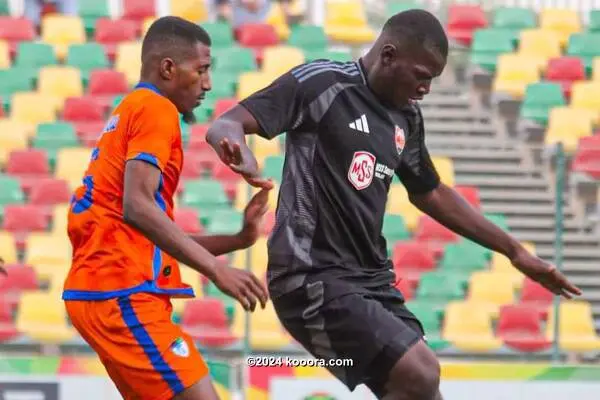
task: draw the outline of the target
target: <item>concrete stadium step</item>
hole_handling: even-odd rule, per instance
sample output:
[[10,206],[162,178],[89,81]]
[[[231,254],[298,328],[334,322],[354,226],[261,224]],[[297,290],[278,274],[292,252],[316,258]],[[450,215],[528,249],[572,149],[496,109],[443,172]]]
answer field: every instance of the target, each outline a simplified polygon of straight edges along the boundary
[[[532,229],[539,228],[540,230],[547,229],[554,229],[554,217],[543,219],[536,217],[510,216],[507,218],[507,222],[511,229],[520,230]],[[579,231],[581,228],[578,222],[572,219],[567,219],[563,221],[563,228],[566,230],[574,230]]]
[[[503,150],[499,149],[477,148],[453,148],[443,147],[439,148],[435,147],[435,155],[450,157],[456,162],[463,161],[474,161],[501,163],[521,163],[522,161],[521,155],[517,153],[514,149]],[[431,145],[436,144],[437,138],[429,140],[428,146],[431,150]]]
[[493,126],[478,122],[453,122],[453,123],[433,121],[428,120],[425,125],[426,137],[427,137],[431,134],[438,133],[442,133],[458,135],[471,135],[475,134],[484,135],[492,137],[496,137],[496,132]]
[[571,273],[576,274],[592,274],[595,276],[599,276],[598,271],[600,267],[600,257],[596,258],[593,257],[588,259],[582,260],[577,260],[573,257],[569,256],[567,261],[566,259],[564,263],[565,269]]
[[481,201],[501,201],[520,202],[545,201],[554,202],[554,195],[549,191],[535,191],[527,192],[512,190],[510,191],[494,189],[487,189],[483,190],[479,190]]
[[[555,216],[555,207],[551,204],[504,204],[482,204],[482,208],[484,212],[493,213],[499,213],[507,215],[540,216]],[[565,209],[563,214],[567,217],[573,215],[570,209]]]
[[[582,233],[563,233],[563,242],[565,246],[574,246],[578,247],[583,246],[596,247],[600,244],[598,238]],[[514,234],[517,239],[521,241],[528,241],[539,243],[546,243],[553,244],[555,239],[555,231],[548,231],[536,233],[522,232],[515,231]]]
[[567,272],[567,276],[572,282],[574,284],[582,288],[588,287],[592,287],[596,286],[600,287],[600,276],[589,276],[577,275],[573,275]]
[[474,121],[487,124],[491,124],[491,115],[474,114],[470,109],[447,109],[425,108],[422,111],[425,119],[430,123],[433,121],[439,121],[441,120],[455,122]]
[[[566,266],[567,262],[571,263],[571,260],[575,260],[579,261],[582,260],[595,259],[600,260],[600,248],[596,248],[587,246],[579,247],[575,245],[571,245],[563,248],[563,256]],[[553,255],[555,250],[554,245],[540,245],[536,247],[536,252],[540,254],[549,255]],[[595,267],[598,269],[598,266]]]
[[475,176],[471,175],[465,176],[458,174],[456,177],[456,183],[463,185],[472,185],[479,186],[480,189],[487,188],[504,188],[508,190],[519,189],[530,191],[539,190],[547,190],[547,183],[544,179],[531,177],[521,177],[517,179],[513,177],[496,177],[492,178],[483,176]]
[[521,176],[532,175],[537,172],[536,170],[526,166],[517,164],[491,162],[487,163],[481,163],[480,161],[470,162],[461,161],[453,162],[455,172],[464,175],[470,175],[474,176],[483,175],[491,176],[502,175],[514,176],[520,178]]

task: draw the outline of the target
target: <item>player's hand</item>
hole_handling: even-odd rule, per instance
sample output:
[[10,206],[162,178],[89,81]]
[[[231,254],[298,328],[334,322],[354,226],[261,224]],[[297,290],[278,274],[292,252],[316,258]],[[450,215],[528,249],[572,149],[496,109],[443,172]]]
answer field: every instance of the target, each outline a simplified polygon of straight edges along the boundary
[[573,295],[581,295],[582,291],[570,282],[567,279],[556,267],[531,254],[524,248],[519,250],[511,261],[514,266],[524,274],[533,280],[539,283],[554,294],[559,295],[567,299],[572,299]]
[[272,189],[274,186],[272,181],[259,176],[258,171],[258,165],[256,159],[249,150],[247,157],[243,157],[240,145],[237,143],[230,143],[226,138],[219,141],[219,146],[221,149],[221,161],[226,164],[235,172],[241,175],[251,186],[266,189]]
[[244,219],[242,231],[240,232],[240,236],[246,248],[254,244],[260,235],[260,230],[263,217],[268,210],[268,203],[269,189],[261,189],[249,202],[244,211]]
[[262,308],[264,309],[268,300],[268,292],[265,286],[259,281],[257,277],[248,271],[230,267],[225,265],[218,268],[216,272],[214,282],[219,289],[226,294],[234,298],[241,303],[246,311],[253,311],[256,309],[257,301],[260,302]]

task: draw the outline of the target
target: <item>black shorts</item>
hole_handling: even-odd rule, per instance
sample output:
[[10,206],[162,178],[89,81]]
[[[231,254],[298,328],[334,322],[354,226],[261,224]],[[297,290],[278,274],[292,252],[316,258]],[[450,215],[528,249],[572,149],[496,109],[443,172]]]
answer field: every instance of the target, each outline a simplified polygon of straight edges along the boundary
[[280,297],[272,299],[276,312],[285,329],[308,351],[317,359],[352,359],[352,366],[328,367],[329,371],[348,387],[351,392],[360,384],[365,384],[377,397],[381,397],[391,369],[410,347],[424,337],[423,327],[416,317],[405,307],[403,298],[398,290],[389,285],[376,289],[363,290],[345,282],[335,281],[315,281]]

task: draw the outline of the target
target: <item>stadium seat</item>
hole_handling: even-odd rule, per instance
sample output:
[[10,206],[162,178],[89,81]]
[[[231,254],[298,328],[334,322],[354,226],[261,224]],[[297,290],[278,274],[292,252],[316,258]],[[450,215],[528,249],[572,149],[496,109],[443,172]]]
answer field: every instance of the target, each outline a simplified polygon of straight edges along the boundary
[[78,68],[80,72],[84,86],[87,88],[91,72],[96,69],[103,69],[109,67],[108,59],[102,46],[97,43],[86,43],[84,44],[75,44],[69,46],[66,58],[66,65]]
[[63,302],[59,299],[50,294],[43,292],[31,292],[22,294],[19,304],[19,308],[16,320],[17,329],[31,339],[43,343],[63,343],[75,338],[75,330],[67,324],[67,318],[66,309]]
[[43,232],[47,229],[48,223],[48,219],[42,208],[38,206],[29,204],[21,204],[17,205],[7,205],[4,207],[3,230],[13,233],[18,250],[19,249],[23,248],[25,237],[32,232]]
[[392,249],[395,243],[399,241],[405,241],[409,239],[411,235],[406,226],[404,219],[401,215],[397,214],[390,214],[386,213],[383,220],[382,235],[386,239],[388,247],[388,255],[392,255]]
[[398,273],[394,283],[394,287],[399,290],[406,301],[411,301],[414,297],[415,291],[414,284],[409,280],[402,277],[398,277]]
[[475,303],[458,301],[448,304],[446,310],[443,324],[442,337],[450,342],[459,350],[470,352],[483,352],[499,350],[502,346],[502,341],[494,335],[490,315],[485,306],[481,306]]
[[89,82],[88,93],[99,101],[100,104],[107,106],[111,103],[116,96],[123,95],[129,91],[129,84],[126,75],[122,72],[110,69],[98,69],[91,72]]
[[550,59],[547,65],[545,73],[545,79],[549,81],[559,83],[562,88],[563,95],[567,100],[571,95],[571,87],[574,82],[586,79],[585,67],[582,61],[579,57],[569,57],[568,56]]
[[478,29],[487,27],[488,23],[486,16],[482,8],[477,5],[471,5],[451,4],[448,8],[448,13],[447,30],[449,38],[464,46],[470,46],[472,42],[474,32]]
[[555,107],[550,111],[547,132],[546,130],[545,143],[548,145],[552,145],[559,141],[563,143],[566,152],[572,153],[576,150],[579,138],[592,134],[593,125],[597,117],[597,113],[587,109],[580,109],[567,106],[565,107]]
[[243,216],[242,212],[232,209],[222,209],[214,212],[210,220],[207,230],[211,235],[228,235],[237,233],[242,229],[243,223]]
[[259,238],[251,248],[243,250],[239,250],[233,253],[232,262],[231,266],[242,269],[246,269],[248,261],[248,256],[250,257],[249,264],[251,270],[260,280],[264,277],[267,271],[268,257],[267,238],[263,236]]
[[4,119],[0,119],[0,167],[4,166],[8,160],[10,153],[13,151],[25,150],[28,146],[28,133],[31,129],[24,124],[17,121],[8,120]]
[[571,107],[579,109],[588,109],[596,113],[596,117],[594,121],[595,124],[599,122],[600,118],[600,99],[598,95],[600,92],[600,82],[594,81],[581,81],[573,83],[570,105]]
[[11,119],[20,122],[35,125],[40,123],[55,122],[57,118],[57,113],[61,105],[59,100],[54,96],[38,92],[18,92],[13,95],[11,106]]
[[54,49],[51,45],[45,43],[25,42],[21,42],[18,46],[16,55],[13,66],[21,68],[27,68],[31,70],[37,70],[40,68],[58,64],[58,59]]
[[392,214],[398,214],[403,216],[407,228],[410,232],[414,232],[416,230],[419,219],[423,214],[420,210],[410,203],[405,187],[400,183],[391,183],[388,195],[388,201],[386,205],[386,212]]
[[236,31],[237,40],[240,46],[253,49],[255,52],[255,58],[260,61],[261,57],[261,52],[267,47],[277,45],[279,42],[279,38],[273,26],[265,23],[251,23],[247,24],[244,24],[238,27]]
[[185,232],[191,234],[195,234],[203,232],[203,228],[200,222],[197,209],[188,208],[180,208],[174,212],[174,220],[177,225]]
[[[250,347],[255,351],[270,351],[279,350],[291,345],[291,339],[283,329],[273,307],[272,302],[268,302],[265,309],[259,308],[250,314],[250,323],[248,334],[250,338]],[[238,338],[243,338],[245,334],[245,313],[241,305],[236,305],[236,310],[232,327],[233,334]]]
[[455,243],[451,243],[445,246],[442,258],[440,262],[440,268],[448,270],[461,270],[476,271],[484,269],[488,264],[490,253],[487,249],[477,244],[466,239],[462,239],[461,241]]
[[551,108],[566,106],[566,100],[561,87],[559,83],[551,82],[538,82],[527,85],[523,101],[520,108],[520,117],[526,120],[530,120],[543,125],[547,125]]
[[460,194],[470,205],[476,209],[481,209],[481,203],[479,190],[476,186],[460,185],[455,185],[454,190]]
[[122,18],[136,22],[137,24],[141,24],[143,20],[149,17],[154,17],[157,15],[155,3],[157,3],[153,0],[122,0]]
[[71,123],[62,122],[37,124],[37,131],[33,139],[32,147],[42,149],[46,150],[50,165],[53,169],[56,164],[56,154],[59,149],[79,146],[74,127]]
[[287,42],[288,45],[302,49],[306,52],[315,51],[325,51],[328,44],[328,40],[324,30],[321,26],[313,25],[306,25],[301,24],[292,26],[290,36]]
[[0,253],[2,257],[6,264],[12,264],[18,262],[18,254],[16,245],[15,240],[12,234],[5,232],[0,231]]
[[56,234],[60,235],[64,235],[67,233],[68,215],[69,205],[67,204],[60,205],[54,206],[52,214],[52,223],[51,234],[56,235]]
[[1,40],[0,41],[0,69],[6,69],[10,67],[11,65],[11,59],[9,46],[7,41]]
[[74,67],[63,66],[57,67],[52,66],[48,67],[42,67],[39,72],[38,87],[39,92],[46,95],[56,97],[59,105],[58,110],[62,112],[62,107],[65,99],[69,97],[79,96],[83,96],[83,86],[80,71]]
[[265,49],[263,56],[262,70],[266,73],[276,76],[282,75],[294,67],[304,63],[305,59],[303,51],[295,47],[283,46],[276,46]]
[[216,50],[220,49],[224,49],[235,46],[235,42],[233,34],[232,26],[225,22],[214,22],[210,23],[206,23],[201,25],[207,32],[211,38],[211,47]]
[[170,0],[170,15],[178,16],[186,19],[193,22],[197,23],[202,22],[208,19],[208,11],[205,0]]
[[443,246],[451,242],[457,242],[459,238],[457,234],[445,227],[428,215],[422,215],[419,219],[414,238],[419,241],[423,241],[428,242],[435,246],[438,245]]
[[32,233],[26,238],[25,245],[26,249],[24,263],[33,267],[36,271],[37,275],[40,280],[49,281],[65,278],[72,260],[72,251],[70,242],[66,235],[54,235],[51,233]]
[[441,181],[445,184],[451,187],[455,186],[455,179],[454,168],[452,159],[445,157],[437,156],[433,156],[432,161],[437,171],[440,176]]
[[468,289],[467,300],[473,302],[489,307],[490,313],[497,315],[500,306],[512,304],[515,298],[515,290],[513,282],[510,277],[505,274],[499,274],[489,271],[474,272],[471,276]]
[[253,135],[249,144],[250,148],[252,149],[257,161],[260,169],[264,168],[264,163],[267,157],[277,155],[281,155],[282,153],[279,141],[275,139],[269,140],[261,137],[257,135]]
[[420,300],[424,300],[430,302],[446,303],[455,300],[463,299],[465,295],[464,277],[458,274],[454,274],[442,273],[438,271],[430,271],[422,274],[419,281],[415,299]]
[[215,119],[238,104],[238,101],[234,98],[224,98],[217,100],[215,104],[213,118]]
[[[202,210],[204,215],[210,214],[212,212],[217,209],[229,207],[229,202],[224,190],[220,182],[210,179],[200,179],[196,180],[191,180],[185,183],[185,190],[181,199],[184,206]],[[204,220],[202,224],[206,225]]]
[[553,293],[529,278],[525,278],[523,284],[519,303],[536,309],[541,314],[543,318],[546,318],[548,306],[553,302]]
[[536,27],[537,23],[537,17],[534,10],[527,8],[505,7],[499,7],[494,10],[491,26],[496,29],[501,29],[511,36],[514,44],[518,44],[520,31],[526,29],[532,29]]
[[15,68],[4,69],[0,69],[0,97],[2,100],[0,104],[3,108],[8,108],[13,95],[18,92],[28,92],[33,90],[33,81],[28,73],[22,71],[21,69],[14,67]]
[[223,186],[229,200],[233,202],[237,194],[237,189],[239,182],[243,179],[240,175],[235,172],[227,165],[223,163],[217,163],[212,170],[211,177],[216,180],[220,181]]
[[233,47],[216,50],[213,53],[215,68],[218,72],[225,73],[240,74],[246,72],[257,70],[257,64],[251,49],[235,46]]
[[596,179],[600,179],[600,136],[595,135],[590,137],[582,138],[579,141],[578,148],[571,165],[573,172],[577,172],[585,174]]
[[33,23],[29,19],[23,18],[18,18],[0,15],[0,40],[6,40],[9,44],[11,56],[15,55],[18,44],[21,42],[33,41],[36,37],[36,32]]
[[326,4],[324,30],[326,35],[330,41],[351,45],[357,45],[372,42],[375,38],[375,32],[369,27],[366,14],[363,5],[360,1],[351,0],[347,1],[334,2],[328,1]]
[[0,293],[6,294],[12,292],[18,292],[29,291],[38,289],[39,283],[35,271],[31,266],[14,263],[6,263],[5,268],[7,273],[6,277],[0,274]]
[[10,153],[6,166],[6,173],[19,179],[22,187],[27,194],[32,185],[39,180],[48,177],[50,172],[48,160],[45,150],[29,149],[27,150],[17,150]]
[[37,182],[32,185],[29,195],[29,202],[34,205],[49,206],[54,206],[60,204],[65,204],[69,202],[72,193],[67,181],[60,179],[44,179]]
[[[559,314],[559,326],[558,339],[560,348],[566,352],[581,353],[600,350],[600,339],[597,335],[590,304],[584,301],[569,301],[560,303],[558,312]],[[548,307],[548,322],[546,325],[546,338],[550,341],[554,340],[555,311],[553,306]]]
[[434,351],[443,349],[448,347],[450,343],[441,337],[441,321],[438,314],[432,311],[430,308],[423,304],[413,303],[409,308],[412,313],[418,318],[425,332],[427,339],[427,343]]
[[348,62],[353,60],[352,52],[341,50],[319,50],[315,51],[309,51],[305,52],[305,57],[307,62],[311,62],[316,60],[323,59],[334,61],[344,62]]
[[493,91],[499,93],[503,93],[518,99],[520,99],[524,96],[527,85],[539,81],[540,73],[538,62],[535,57],[528,56],[521,54],[511,53],[499,56],[496,73],[493,83]]
[[239,75],[237,97],[240,101],[248,97],[258,91],[270,85],[275,78],[270,74],[266,74],[262,72],[246,72]]
[[518,49],[518,53],[536,58],[541,69],[545,70],[548,60],[555,58],[560,56],[562,51],[559,36],[554,31],[550,31],[539,29],[530,29],[521,31]]
[[492,73],[496,71],[497,60],[499,55],[513,52],[515,48],[511,34],[503,30],[491,29],[484,29],[474,32],[470,55],[470,62],[475,65],[479,66]]
[[507,277],[502,279],[509,279],[512,283],[515,289],[520,289],[522,288],[525,276],[517,269],[513,266],[509,259],[499,253],[493,253],[491,263],[490,271],[496,274],[501,274]]
[[281,41],[287,41],[290,35],[290,28],[287,22],[286,16],[280,2],[272,2],[270,9],[265,20],[265,22],[273,26],[278,36]]
[[141,42],[124,42],[118,44],[117,47],[115,63],[114,67],[116,71],[122,72],[125,76],[129,85],[132,86],[138,83],[141,66]]
[[230,345],[239,340],[231,332],[224,304],[221,300],[214,298],[203,298],[186,302],[182,318],[182,329],[202,345],[209,347],[220,347]]
[[81,185],[84,174],[88,167],[91,156],[91,150],[84,148],[64,148],[59,150],[58,149],[55,173],[55,177],[59,179],[63,179],[70,183],[68,184],[72,190]]
[[500,308],[498,321],[498,325],[496,334],[504,343],[507,347],[517,351],[529,353],[547,350],[553,344],[546,339],[542,330],[542,321],[540,315],[536,310],[526,306],[520,305],[506,305]]
[[394,269],[399,273],[401,277],[408,280],[414,284],[420,279],[422,273],[435,269],[436,265],[435,255],[426,244],[414,241],[398,241],[393,244],[392,251],[392,261],[394,265]]
[[95,144],[101,133],[102,129],[105,124],[104,109],[95,99],[90,96],[82,97],[71,97],[66,100],[62,117],[64,121],[72,123],[78,136],[85,144]]
[[266,178],[270,178],[279,183],[282,181],[282,176],[285,159],[282,155],[270,155],[265,157],[263,165],[262,176]]
[[86,42],[86,34],[83,20],[78,16],[71,16],[55,14],[44,16],[41,21],[41,37],[44,42],[54,46],[55,52],[59,60],[64,60],[67,54],[69,45],[74,44],[82,44]]
[[541,10],[538,16],[539,18],[539,25],[541,29],[553,31],[558,34],[562,47],[568,42],[570,36],[580,31],[582,28],[580,19],[576,11],[567,9],[556,9],[547,7]]
[[110,17],[109,3],[108,0],[79,0],[78,5],[78,15],[82,18],[87,36],[93,37],[96,25],[96,21],[101,18],[106,18]]
[[120,43],[132,42],[136,40],[136,32],[137,28],[135,22],[124,20],[115,20],[108,18],[101,18],[96,21],[96,26],[94,36],[94,41],[102,45],[103,45],[106,54],[111,62],[114,61],[117,55],[118,47]]
[[575,33],[569,37],[566,51],[566,55],[580,57],[585,67],[586,75],[591,77],[594,58],[600,56],[600,33]]

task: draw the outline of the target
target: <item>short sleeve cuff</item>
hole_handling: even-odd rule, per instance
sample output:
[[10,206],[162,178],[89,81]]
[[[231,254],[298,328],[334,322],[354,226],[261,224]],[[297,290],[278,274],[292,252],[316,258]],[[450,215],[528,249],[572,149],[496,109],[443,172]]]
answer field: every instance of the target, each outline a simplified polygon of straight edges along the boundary
[[155,155],[145,152],[138,152],[134,153],[131,153],[127,155],[127,161],[133,160],[137,160],[146,162],[154,166],[162,171],[164,166]]
[[254,117],[258,124],[259,128],[259,132],[256,132],[256,134],[266,139],[272,139],[280,133],[278,132],[273,132],[269,128],[268,124],[264,119],[262,115],[254,109],[253,103],[249,99],[245,99],[238,103],[242,106]]

